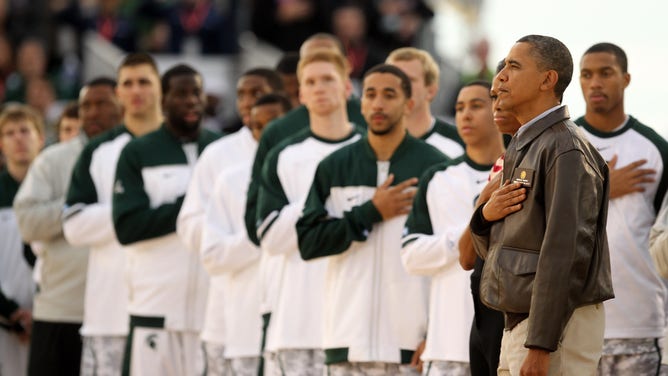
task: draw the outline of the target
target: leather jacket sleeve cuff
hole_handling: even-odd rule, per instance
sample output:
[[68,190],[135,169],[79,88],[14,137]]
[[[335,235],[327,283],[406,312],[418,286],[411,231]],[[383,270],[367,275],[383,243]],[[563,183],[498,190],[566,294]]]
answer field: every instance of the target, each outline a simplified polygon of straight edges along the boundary
[[535,349],[542,350],[548,352],[553,352],[556,350],[548,349],[543,347],[532,345],[525,345],[526,348],[531,349]]
[[484,203],[477,208],[472,217],[470,224],[470,228],[473,233],[480,236],[484,236],[489,235],[491,227],[493,222],[487,221],[482,214],[482,210],[484,206]]

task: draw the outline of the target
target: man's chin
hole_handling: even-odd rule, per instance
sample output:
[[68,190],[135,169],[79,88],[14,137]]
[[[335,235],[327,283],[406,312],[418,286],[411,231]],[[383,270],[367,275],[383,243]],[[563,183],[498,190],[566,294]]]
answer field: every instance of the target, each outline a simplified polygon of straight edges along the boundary
[[194,130],[200,127],[202,120],[202,118],[201,117],[196,120],[186,121],[185,120],[183,124],[187,129],[191,130]]
[[377,136],[382,136],[386,135],[391,132],[392,128],[392,127],[383,128],[379,128],[369,127],[369,131],[373,134]]
[[607,107],[601,106],[593,106],[592,108],[593,112],[597,113],[598,114],[605,114],[609,112]]
[[84,128],[84,131],[86,135],[89,139],[94,137],[104,132],[104,130],[102,127],[96,126],[91,126],[93,127]]

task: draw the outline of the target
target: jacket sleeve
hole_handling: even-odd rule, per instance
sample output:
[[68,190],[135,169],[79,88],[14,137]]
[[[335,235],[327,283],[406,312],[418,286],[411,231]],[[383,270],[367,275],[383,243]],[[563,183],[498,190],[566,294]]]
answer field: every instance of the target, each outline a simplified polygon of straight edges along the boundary
[[154,238],[175,232],[176,228],[176,219],[183,200],[183,196],[179,197],[175,202],[163,204],[151,209],[149,197],[144,189],[144,184],[141,170],[142,166],[136,149],[131,141],[122,151],[118,161],[112,203],[112,213],[115,232],[120,243],[125,245],[140,241]]
[[[539,167],[545,168],[544,189],[545,232],[539,255],[532,291],[528,322],[528,332],[525,346],[555,351],[565,327],[578,303],[569,299],[573,291],[583,291],[585,278],[564,278],[564,276],[576,273],[586,274],[591,262],[592,251],[596,246],[596,231],[592,231],[592,227],[597,225],[598,217],[601,213],[591,208],[600,208],[606,197],[604,178],[596,174],[595,169],[590,168],[583,154],[577,150],[571,150],[556,157],[552,165],[543,164]],[[563,218],[573,219],[569,226],[564,226]]]
[[658,215],[655,223],[650,232],[650,253],[659,274],[664,278],[668,278],[668,199],[668,195],[666,195],[663,201],[662,207]]
[[370,200],[361,205],[353,207],[350,211],[344,212],[341,218],[331,217],[324,205],[329,194],[331,186],[328,177],[327,168],[321,163],[316,171],[315,177],[304,207],[302,216],[297,222],[298,243],[301,256],[304,260],[339,254],[347,250],[353,241],[365,241],[374,224],[382,221],[382,216]]
[[216,182],[212,196],[206,208],[204,227],[202,237],[201,260],[206,270],[212,275],[217,275],[225,273],[236,273],[260,258],[260,251],[248,238],[245,229],[235,229],[233,223],[233,215],[241,216],[243,213],[232,213],[227,202],[240,199],[224,188],[232,182],[225,181],[225,175],[220,175]]
[[476,252],[479,257],[484,260],[487,256],[489,244],[489,239],[492,223],[485,220],[482,213],[485,203],[482,203],[473,213],[469,226],[473,245]]
[[63,231],[66,239],[72,246],[97,246],[109,243],[116,240],[116,236],[112,221],[112,211],[111,204],[107,203],[96,203],[98,204],[80,205],[76,205],[68,208],[64,213]]
[[251,177],[247,192],[246,203],[246,209],[244,215],[244,221],[248,237],[255,245],[259,246],[260,244],[257,234],[257,222],[258,212],[257,214],[258,199],[260,187],[260,179],[263,163],[269,151],[269,142],[267,137],[261,137],[256,152],[251,172]]
[[7,320],[9,320],[11,315],[19,308],[18,304],[14,301],[6,297],[4,293],[0,289],[0,315]]
[[217,175],[217,170],[211,168],[212,158],[213,154],[205,150],[196,165],[184,201],[177,218],[176,229],[178,236],[190,251],[199,252],[201,248],[202,235],[206,206],[209,201],[213,184]]
[[99,203],[96,188],[90,172],[90,167],[92,152],[90,148],[85,148],[75,165],[66,198],[65,208],[63,212],[63,230],[66,240],[74,246],[95,246],[108,243],[115,240],[115,234],[113,226],[110,203]]
[[[431,276],[443,269],[458,262],[458,256],[457,242],[463,228],[457,228],[439,229],[438,234],[434,234],[432,225],[428,200],[432,196],[428,195],[430,177],[421,179],[414,201],[412,210],[407,220],[402,241],[401,257],[404,268],[411,274]],[[440,199],[447,199],[441,196]]]
[[62,178],[62,174],[71,175],[71,170],[64,171],[58,159],[51,155],[48,150],[38,156],[31,165],[27,175],[18,191],[13,204],[22,238],[27,242],[40,241],[48,242],[62,235],[62,211],[65,200],[65,192],[57,192],[58,180]]
[[257,235],[260,240],[262,250],[272,255],[285,254],[296,251],[298,247],[295,226],[303,205],[301,201],[290,203],[286,195],[277,172],[278,154],[276,150],[270,154],[263,166],[261,176],[261,185],[259,190],[257,212],[259,225],[257,231]]

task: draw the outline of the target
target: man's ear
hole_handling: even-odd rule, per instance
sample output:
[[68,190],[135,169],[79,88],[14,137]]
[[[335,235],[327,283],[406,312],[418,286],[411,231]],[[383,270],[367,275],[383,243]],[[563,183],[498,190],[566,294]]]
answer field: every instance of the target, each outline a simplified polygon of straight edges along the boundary
[[[39,150],[41,150],[44,148],[45,142],[45,137],[43,133],[39,133],[38,135],[39,143]],[[84,130],[80,129],[80,133],[81,132]],[[0,144],[0,150],[2,149]]]
[[435,82],[430,85],[426,87],[427,91],[427,101],[431,103],[432,101],[436,96],[438,92],[439,87],[437,82]]
[[298,94],[298,97],[300,104],[305,105],[305,100],[304,95],[301,90],[300,90]]
[[540,89],[544,91],[553,91],[556,84],[558,80],[558,73],[554,70],[549,70],[544,73],[544,77],[543,81],[540,86]]
[[348,77],[345,81],[345,91],[346,99],[350,98],[353,92],[353,87],[352,80],[349,78]]
[[624,81],[624,88],[626,89],[630,83],[631,79],[631,77],[630,73],[626,72],[628,73],[623,73]]
[[404,115],[408,114],[413,110],[415,103],[415,101],[411,98],[410,98],[406,100]]

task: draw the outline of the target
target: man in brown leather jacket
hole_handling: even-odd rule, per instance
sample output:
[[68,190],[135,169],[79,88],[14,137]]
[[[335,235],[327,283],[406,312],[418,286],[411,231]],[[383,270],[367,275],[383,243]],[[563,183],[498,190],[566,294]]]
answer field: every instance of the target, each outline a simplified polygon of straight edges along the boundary
[[471,226],[476,252],[486,260],[480,287],[481,298],[485,304],[504,313],[506,321],[498,374],[544,375],[549,374],[582,375],[595,373],[603,342],[604,316],[602,302],[613,297],[606,229],[609,181],[606,163],[570,120],[567,108],[560,103],[564,91],[570,82],[573,69],[571,53],[560,41],[547,36],[529,35],[518,40],[505,59],[505,65],[495,78],[492,96],[498,96],[497,106],[512,112],[521,125],[514,133],[506,153],[503,172],[503,184],[473,215]]

